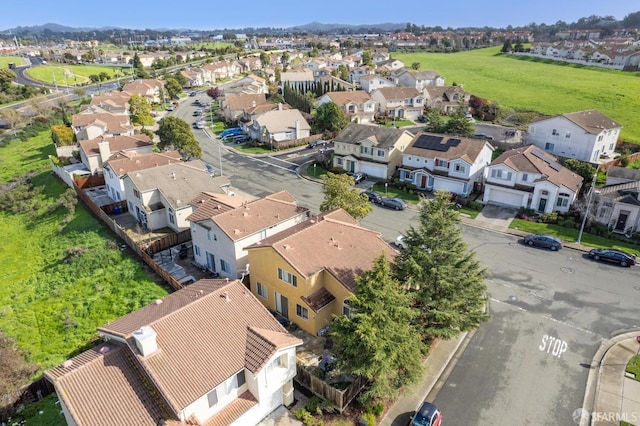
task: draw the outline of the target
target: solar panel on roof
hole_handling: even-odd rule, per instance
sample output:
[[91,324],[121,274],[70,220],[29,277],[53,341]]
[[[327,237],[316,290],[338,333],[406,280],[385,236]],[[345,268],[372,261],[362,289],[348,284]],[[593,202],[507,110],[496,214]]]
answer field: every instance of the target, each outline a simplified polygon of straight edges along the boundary
[[419,148],[445,152],[451,147],[456,146],[461,142],[460,139],[451,138],[447,139],[445,143],[443,143],[444,137],[442,136],[438,136],[425,134],[421,134],[416,140],[413,146]]
[[562,167],[559,163],[555,162],[550,162],[549,164],[551,168],[552,168],[557,171],[559,171],[563,168]]

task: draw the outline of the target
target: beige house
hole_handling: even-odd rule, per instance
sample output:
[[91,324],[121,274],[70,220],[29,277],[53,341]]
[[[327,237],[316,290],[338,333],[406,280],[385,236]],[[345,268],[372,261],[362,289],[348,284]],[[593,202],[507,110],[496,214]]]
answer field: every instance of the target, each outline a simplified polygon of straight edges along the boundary
[[148,102],[157,104],[163,102],[162,93],[165,82],[157,79],[139,79],[132,82],[126,83],[123,87],[123,92],[133,95],[137,95],[147,99]]
[[277,110],[267,112],[255,118],[248,128],[249,136],[253,139],[268,143],[304,139],[310,136],[311,127],[298,109],[284,109],[280,106]]
[[94,95],[91,99],[90,106],[96,106],[107,112],[118,115],[125,114],[129,114],[129,100],[131,95],[125,92],[113,91],[98,95]]
[[147,135],[141,134],[139,135],[126,135],[107,137],[102,136],[92,139],[80,141],[80,156],[82,162],[93,175],[103,171],[103,163],[109,159],[112,155],[118,152],[127,152],[141,154],[151,154],[153,151],[153,143]]
[[221,102],[221,111],[224,117],[227,122],[234,122],[244,117],[253,115],[256,109],[264,105],[269,105],[270,107],[277,108],[277,105],[267,101],[264,94],[251,94],[240,93],[236,94],[228,94]]
[[414,87],[384,87],[371,92],[371,99],[376,102],[377,112],[382,115],[399,119],[403,119],[416,120],[423,112],[426,100],[424,94]]
[[133,135],[133,126],[131,125],[129,115],[122,114],[100,113],[89,113],[75,114],[72,120],[72,127],[78,141],[93,139],[102,136],[108,137],[111,136],[129,136]]
[[345,92],[341,91],[335,92],[327,92],[317,100],[319,106],[328,102],[332,102],[338,105],[344,111],[350,122],[364,124],[373,123],[376,110],[374,101],[372,101],[370,95],[365,91],[358,90]]
[[426,100],[426,106],[433,109],[440,109],[442,113],[447,114],[447,115],[462,107],[465,112],[469,111],[469,101],[472,94],[465,92],[461,86],[428,86],[424,88],[424,92]]

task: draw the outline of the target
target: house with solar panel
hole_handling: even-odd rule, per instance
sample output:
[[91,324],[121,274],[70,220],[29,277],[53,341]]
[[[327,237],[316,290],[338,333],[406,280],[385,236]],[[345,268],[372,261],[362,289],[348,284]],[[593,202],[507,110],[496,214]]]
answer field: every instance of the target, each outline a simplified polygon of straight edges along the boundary
[[416,135],[402,154],[402,164],[398,171],[398,176],[401,181],[412,183],[420,190],[433,191],[442,190],[465,196],[470,195],[476,183],[482,183],[484,168],[490,164],[494,147],[485,140],[455,136],[422,132]]
[[113,426],[178,426],[183,425],[236,426],[257,425],[276,408],[293,403],[293,379],[296,374],[296,348],[303,342],[289,333],[239,280],[201,280],[99,328],[103,342],[45,372],[45,376],[55,387],[67,424],[82,426],[106,425]]
[[571,205],[575,200],[582,186],[583,178],[558,163],[556,158],[537,147],[533,145],[519,148],[504,152],[487,167],[483,198],[484,204],[495,204],[518,208],[532,209],[540,213],[549,213],[556,211],[563,213],[568,211]]
[[618,123],[596,110],[588,110],[564,114],[531,122],[528,127],[526,142],[537,146],[541,149],[559,157],[571,158],[586,162],[597,163],[601,159],[612,158],[622,126]]

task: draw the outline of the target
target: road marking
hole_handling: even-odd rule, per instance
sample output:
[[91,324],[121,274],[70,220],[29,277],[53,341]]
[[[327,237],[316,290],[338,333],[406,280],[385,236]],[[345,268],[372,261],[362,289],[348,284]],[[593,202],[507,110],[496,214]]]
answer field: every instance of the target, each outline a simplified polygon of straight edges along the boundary
[[559,358],[561,357],[563,353],[567,351],[568,347],[568,343],[565,341],[555,337],[547,335],[544,335],[539,346],[539,351],[545,352],[546,348],[546,353]]

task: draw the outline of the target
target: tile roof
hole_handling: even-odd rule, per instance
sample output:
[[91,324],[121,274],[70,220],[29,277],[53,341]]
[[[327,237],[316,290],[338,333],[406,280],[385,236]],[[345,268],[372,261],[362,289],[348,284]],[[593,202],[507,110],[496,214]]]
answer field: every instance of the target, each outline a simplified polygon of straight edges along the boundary
[[308,296],[302,296],[301,298],[314,312],[318,312],[322,308],[330,303],[335,300],[335,296],[328,290],[324,287],[322,287]]
[[247,248],[248,250],[265,247],[270,247],[295,269],[305,279],[323,270],[328,271],[351,292],[355,287],[355,276],[360,274],[372,268],[375,259],[384,254],[388,260],[393,259],[398,253],[381,238],[381,233],[360,227],[355,220],[341,208],[317,216],[300,224],[272,236]]
[[246,391],[204,423],[203,426],[228,426],[236,420],[246,412],[257,404],[257,400],[253,396],[250,391]]
[[239,207],[252,200],[247,198],[222,194],[203,192],[190,201],[190,203],[194,208],[194,212],[186,219],[192,222],[198,222],[210,219],[215,216]]
[[298,206],[296,199],[286,191],[281,191],[262,198],[244,203],[244,205],[210,216],[210,219],[233,241],[237,241],[263,230],[279,224],[309,211],[307,208]]
[[412,99],[417,97],[422,94],[414,87],[383,87],[375,90],[382,94],[384,99],[388,101],[393,100],[402,100],[411,98]]
[[211,176],[203,162],[199,160],[195,161],[174,163],[133,172],[127,175],[135,185],[140,192],[155,190],[160,191],[174,209],[180,209],[189,205],[189,201],[193,199],[202,192],[226,193],[231,184],[226,176]]
[[121,107],[126,107],[128,103],[131,96],[130,94],[123,92],[115,91],[107,92],[101,95],[94,95],[91,99],[90,105],[94,105],[101,106],[105,104],[112,106]]
[[104,164],[104,166],[109,166],[118,176],[122,176],[128,173],[136,171],[168,164],[179,162],[181,161],[181,154],[177,151],[168,151],[161,153],[155,153],[139,155],[134,152],[124,152],[120,151],[112,155]]
[[240,94],[230,94],[225,97],[225,101],[227,106],[230,110],[244,110],[253,108],[258,105],[270,103],[270,104],[275,105],[267,101],[264,94],[246,94],[242,93]]
[[350,103],[354,103],[358,104],[365,103],[372,100],[370,96],[366,91],[360,90],[350,91],[329,92],[325,93],[331,100],[333,102],[340,106],[345,105]]
[[286,110],[279,110],[270,111],[263,114],[254,120],[262,127],[266,127],[270,133],[278,133],[294,129],[297,121],[299,121],[300,129],[303,130],[310,130],[311,127],[302,115],[300,111],[296,109]]
[[[487,146],[493,150],[493,148],[487,141],[471,138],[423,132],[419,132],[414,138],[410,144],[404,151],[404,155],[412,155],[427,158],[443,158],[449,160],[461,159],[465,161],[469,164],[473,164],[482,151]],[[428,137],[440,139],[439,145],[442,149],[435,149],[423,148],[416,146],[424,136]],[[456,140],[460,142],[455,143]]]
[[585,111],[563,114],[563,116],[589,133],[594,134],[599,134],[605,129],[613,129],[622,127],[620,124],[596,110],[585,110]]
[[503,153],[489,165],[492,166],[499,164],[503,164],[516,171],[542,174],[544,180],[548,181],[558,187],[563,186],[572,191],[578,192],[582,184],[583,178],[564,167],[557,164],[555,157],[533,145],[510,150]]
[[[200,280],[186,288],[166,296],[159,302],[155,302],[116,320],[110,324],[98,329],[100,333],[126,339],[130,348],[155,386],[166,399],[171,408],[177,413],[218,385],[244,368],[257,372],[280,349],[300,345],[301,341],[288,333],[273,316],[240,281],[210,280]],[[144,358],[137,349],[132,335],[143,326],[150,326],[157,334],[157,350]]]
[[109,150],[113,153],[120,151],[132,150],[145,147],[153,146],[153,143],[147,135],[141,134],[137,135],[100,136],[92,139],[80,141],[80,148],[84,151],[86,156],[99,155],[99,143],[104,141],[109,143]]
[[72,123],[72,127],[86,127],[92,125],[99,125],[105,127],[108,133],[112,133],[125,131],[133,129],[133,127],[130,123],[130,116],[123,114],[113,114],[104,112],[106,113],[101,113],[77,114],[73,116]]
[[381,127],[376,125],[372,125],[351,123],[345,128],[334,138],[334,142],[338,142],[350,144],[358,144],[366,140],[372,141],[376,147],[387,148],[393,147],[403,135],[414,136],[409,132],[402,129]]

